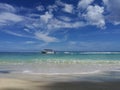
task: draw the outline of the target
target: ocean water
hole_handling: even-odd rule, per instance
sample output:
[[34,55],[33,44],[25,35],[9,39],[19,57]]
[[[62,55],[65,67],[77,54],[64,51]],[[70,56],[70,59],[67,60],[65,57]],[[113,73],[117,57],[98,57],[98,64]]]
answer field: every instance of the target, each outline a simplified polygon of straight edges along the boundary
[[109,72],[117,72],[118,75],[120,75],[120,52],[70,52],[66,54],[63,52],[57,52],[56,54],[50,55],[42,54],[39,52],[1,52],[0,55],[0,72],[4,73],[8,72],[13,73],[17,73],[34,74],[91,74]]

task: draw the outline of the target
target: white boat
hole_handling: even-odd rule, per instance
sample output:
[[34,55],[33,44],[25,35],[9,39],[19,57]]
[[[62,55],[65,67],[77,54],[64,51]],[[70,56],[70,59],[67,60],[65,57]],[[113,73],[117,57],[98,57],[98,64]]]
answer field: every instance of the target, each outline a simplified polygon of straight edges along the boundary
[[55,51],[51,49],[44,49],[44,50],[40,52],[43,54],[55,54]]

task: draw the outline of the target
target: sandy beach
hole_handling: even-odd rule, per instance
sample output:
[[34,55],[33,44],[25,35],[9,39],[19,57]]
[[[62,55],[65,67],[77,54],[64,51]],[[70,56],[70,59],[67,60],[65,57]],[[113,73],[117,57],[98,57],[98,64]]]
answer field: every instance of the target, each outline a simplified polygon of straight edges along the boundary
[[[1,73],[0,76],[0,90],[120,90],[120,82],[119,80],[103,81],[97,80],[99,81],[91,80],[87,80],[89,81],[86,80],[76,79],[80,77],[83,78],[79,75],[74,76],[70,75],[36,75],[20,74],[5,74]],[[87,79],[87,77],[85,78]]]
[[0,79],[0,90],[120,90],[120,82],[82,82],[84,81],[80,82],[82,81],[76,82],[50,82],[34,81],[25,80],[17,79],[1,78]]

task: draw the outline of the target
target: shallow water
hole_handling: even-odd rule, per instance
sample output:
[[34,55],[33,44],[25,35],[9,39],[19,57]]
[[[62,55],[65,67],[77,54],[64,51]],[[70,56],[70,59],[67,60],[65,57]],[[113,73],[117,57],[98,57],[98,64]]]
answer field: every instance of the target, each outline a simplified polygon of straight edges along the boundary
[[7,53],[3,52],[5,53],[0,53],[0,70],[1,72],[9,70],[8,71],[12,72],[10,73],[18,73],[35,74],[92,74],[97,73],[108,72],[117,71],[117,75],[120,70],[120,52],[70,52],[67,54],[66,54],[63,52],[57,52],[56,54],[50,55],[41,54],[40,52],[21,52]]

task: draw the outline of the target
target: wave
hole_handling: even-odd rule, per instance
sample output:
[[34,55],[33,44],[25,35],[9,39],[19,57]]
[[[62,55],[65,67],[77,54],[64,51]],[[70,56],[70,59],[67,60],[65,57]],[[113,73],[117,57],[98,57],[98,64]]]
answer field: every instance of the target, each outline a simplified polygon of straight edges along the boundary
[[33,59],[35,60],[27,61],[22,60],[20,61],[0,61],[0,64],[14,64],[12,65],[16,64],[14,65],[19,64],[17,65],[22,64],[28,64],[26,63],[31,64],[40,64],[42,63],[51,64],[49,63],[53,64],[51,63],[56,64],[120,64],[120,60],[90,60],[92,59],[88,60],[90,59],[86,60],[63,60],[59,59],[61,60],[57,59],[56,60],[54,59],[55,60],[47,59],[49,60],[45,60]]
[[59,52],[59,51],[55,53],[57,54],[120,54],[120,52],[102,52],[104,51],[98,52],[99,51],[93,52],[88,52],[76,51],[67,51]]
[[120,52],[82,52],[79,54],[120,54]]
[[74,73],[75,72],[72,73],[68,72],[64,73],[66,72],[58,73],[53,72],[49,73],[45,72],[47,73],[36,72],[28,70],[25,70],[20,73],[29,74],[43,75],[76,75],[89,74],[93,74],[102,73],[102,71],[98,70],[93,71],[89,72],[80,72],[76,73],[78,72]]

